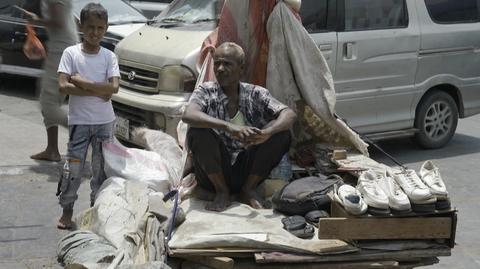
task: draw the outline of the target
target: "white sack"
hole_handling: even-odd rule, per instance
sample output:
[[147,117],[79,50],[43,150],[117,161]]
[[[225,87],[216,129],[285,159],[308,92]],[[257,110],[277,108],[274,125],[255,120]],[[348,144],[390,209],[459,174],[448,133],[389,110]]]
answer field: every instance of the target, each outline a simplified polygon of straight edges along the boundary
[[104,169],[107,177],[120,177],[129,180],[134,180],[147,183],[149,187],[156,191],[165,193],[169,190],[171,177],[168,166],[172,165],[167,159],[155,152],[133,148],[127,148],[116,140],[111,143],[104,143],[103,150],[105,165]]

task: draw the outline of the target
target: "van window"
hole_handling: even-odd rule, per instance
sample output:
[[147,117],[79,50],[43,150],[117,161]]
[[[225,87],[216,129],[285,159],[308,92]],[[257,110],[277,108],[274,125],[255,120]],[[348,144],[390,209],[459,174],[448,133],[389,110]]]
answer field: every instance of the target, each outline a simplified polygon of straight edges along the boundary
[[303,25],[308,32],[319,32],[327,30],[327,0],[303,0],[301,5],[300,14],[302,21]]
[[170,4],[168,8],[154,18],[155,22],[151,25],[159,25],[167,23],[187,23],[192,24],[211,21],[217,21],[219,18],[221,9],[224,3],[224,0],[177,0]]
[[475,22],[479,21],[479,8],[477,0],[425,0],[426,5],[429,13],[433,21],[441,24],[456,23]]
[[399,28],[408,26],[408,18],[405,0],[345,0],[345,30],[348,31],[380,29]]
[[[111,0],[102,0],[101,3],[108,12],[109,13],[108,22],[111,25],[116,25],[128,23],[145,23],[147,20],[145,16],[143,16],[141,12],[129,5],[124,3],[119,3],[119,1]],[[73,2],[73,9],[76,14],[80,14],[82,8],[86,6],[92,0],[77,0]]]

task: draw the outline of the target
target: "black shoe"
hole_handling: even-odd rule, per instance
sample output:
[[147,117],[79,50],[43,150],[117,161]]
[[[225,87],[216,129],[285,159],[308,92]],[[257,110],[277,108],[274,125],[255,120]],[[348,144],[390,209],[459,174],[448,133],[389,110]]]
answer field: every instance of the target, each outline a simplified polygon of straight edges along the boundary
[[315,210],[307,213],[305,216],[306,221],[311,224],[317,227],[318,227],[318,225],[320,218],[328,218],[329,216],[329,215],[326,211],[322,210]]

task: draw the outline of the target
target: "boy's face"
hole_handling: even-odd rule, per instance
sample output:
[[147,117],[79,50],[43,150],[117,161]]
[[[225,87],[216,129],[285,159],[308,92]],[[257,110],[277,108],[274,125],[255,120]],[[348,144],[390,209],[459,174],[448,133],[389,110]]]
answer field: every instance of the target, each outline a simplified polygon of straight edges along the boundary
[[83,24],[82,24],[80,28],[84,35],[83,37],[85,42],[92,46],[99,46],[102,39],[107,30],[108,26],[105,20],[101,19],[96,16],[89,16]]

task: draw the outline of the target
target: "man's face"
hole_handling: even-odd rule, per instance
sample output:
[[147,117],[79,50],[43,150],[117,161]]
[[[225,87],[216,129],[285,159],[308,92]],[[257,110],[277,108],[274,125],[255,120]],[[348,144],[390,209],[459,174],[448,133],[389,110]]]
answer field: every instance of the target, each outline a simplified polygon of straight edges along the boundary
[[226,87],[238,84],[243,71],[243,66],[238,61],[235,56],[235,51],[230,48],[220,48],[215,51],[213,58],[214,62],[214,72],[216,76],[218,82],[222,87]]
[[85,42],[92,46],[99,46],[102,39],[107,30],[108,26],[105,20],[102,19],[96,16],[89,16],[86,20],[81,26],[81,29],[84,35],[83,37]]

